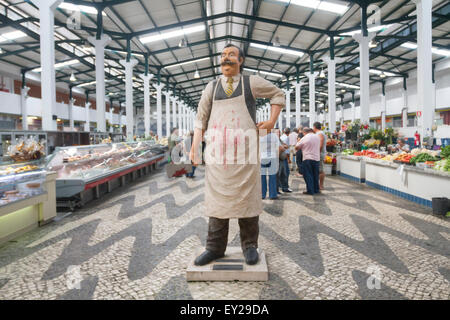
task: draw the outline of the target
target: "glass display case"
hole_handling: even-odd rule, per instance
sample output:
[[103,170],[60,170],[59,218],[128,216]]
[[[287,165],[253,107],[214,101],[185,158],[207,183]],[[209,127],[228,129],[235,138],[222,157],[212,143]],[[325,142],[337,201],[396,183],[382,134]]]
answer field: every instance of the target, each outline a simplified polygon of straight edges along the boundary
[[44,183],[46,179],[46,171],[42,170],[37,162],[28,162],[30,163],[8,164],[0,165],[0,207],[22,200],[43,194],[45,192]]
[[46,170],[57,172],[57,179],[80,179],[87,181],[101,177],[150,160],[162,152],[151,142],[134,142],[132,143],[122,143],[102,145],[97,145],[74,147],[57,148],[47,161]]

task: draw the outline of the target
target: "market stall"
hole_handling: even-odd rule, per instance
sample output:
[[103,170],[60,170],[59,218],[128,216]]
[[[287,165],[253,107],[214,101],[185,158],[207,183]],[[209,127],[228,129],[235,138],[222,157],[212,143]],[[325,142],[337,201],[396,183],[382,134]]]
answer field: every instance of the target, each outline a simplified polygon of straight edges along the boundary
[[15,163],[7,162],[0,165],[0,244],[10,240],[32,229],[51,221],[56,215],[56,207],[55,184],[56,174],[52,172],[48,172],[40,169],[42,162],[38,160],[29,162]]
[[349,150],[344,150],[342,154],[338,156],[338,166],[341,175],[354,180],[360,179],[361,183],[363,178],[365,183],[370,186],[393,194],[428,207],[432,207],[432,198],[450,198],[450,146],[446,146],[440,150],[433,150],[417,148],[409,152],[398,152],[391,154],[384,150],[365,150],[361,151]]
[[343,177],[359,183],[364,183],[366,175],[365,174],[365,161],[359,156],[341,154],[337,156],[337,174]]
[[148,141],[123,143],[87,146],[59,148],[51,155],[47,162],[46,169],[57,173],[56,187],[57,191],[56,196],[58,200],[57,206],[73,208],[82,205],[131,181],[156,169],[157,164],[166,159],[166,148]]

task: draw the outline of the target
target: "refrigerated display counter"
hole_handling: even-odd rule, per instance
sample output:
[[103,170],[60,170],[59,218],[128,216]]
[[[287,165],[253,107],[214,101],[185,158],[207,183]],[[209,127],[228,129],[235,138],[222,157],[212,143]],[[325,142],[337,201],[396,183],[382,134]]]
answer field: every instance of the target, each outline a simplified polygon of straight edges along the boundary
[[134,180],[138,177],[147,174],[156,168],[157,164],[167,158],[167,147],[156,145],[152,142],[147,141],[141,142],[121,143],[57,148],[53,154],[47,159],[46,170],[57,172],[56,188],[57,206],[62,207],[67,207],[71,209],[82,206],[86,203],[127,183]]
[[33,161],[31,162],[14,163],[6,162],[0,163],[0,244],[10,240],[32,229],[50,221],[56,216],[55,173],[42,170],[42,161]]

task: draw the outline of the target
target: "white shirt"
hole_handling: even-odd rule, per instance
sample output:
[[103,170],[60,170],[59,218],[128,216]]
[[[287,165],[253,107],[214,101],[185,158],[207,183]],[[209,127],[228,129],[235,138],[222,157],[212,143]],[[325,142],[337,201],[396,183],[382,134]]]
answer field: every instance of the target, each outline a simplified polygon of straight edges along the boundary
[[[281,139],[281,141],[285,144],[289,146],[290,145],[289,142],[289,136],[288,136],[285,134],[283,134],[280,139]],[[287,154],[291,153],[290,152],[289,148],[285,150],[285,153]]]

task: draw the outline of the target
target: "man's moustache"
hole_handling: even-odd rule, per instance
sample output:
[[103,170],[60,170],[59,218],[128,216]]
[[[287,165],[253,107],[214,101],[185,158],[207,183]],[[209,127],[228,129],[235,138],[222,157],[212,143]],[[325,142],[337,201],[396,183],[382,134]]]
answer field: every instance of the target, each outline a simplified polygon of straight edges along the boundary
[[237,63],[235,62],[229,61],[225,61],[220,65],[224,66],[229,65],[234,65]]

